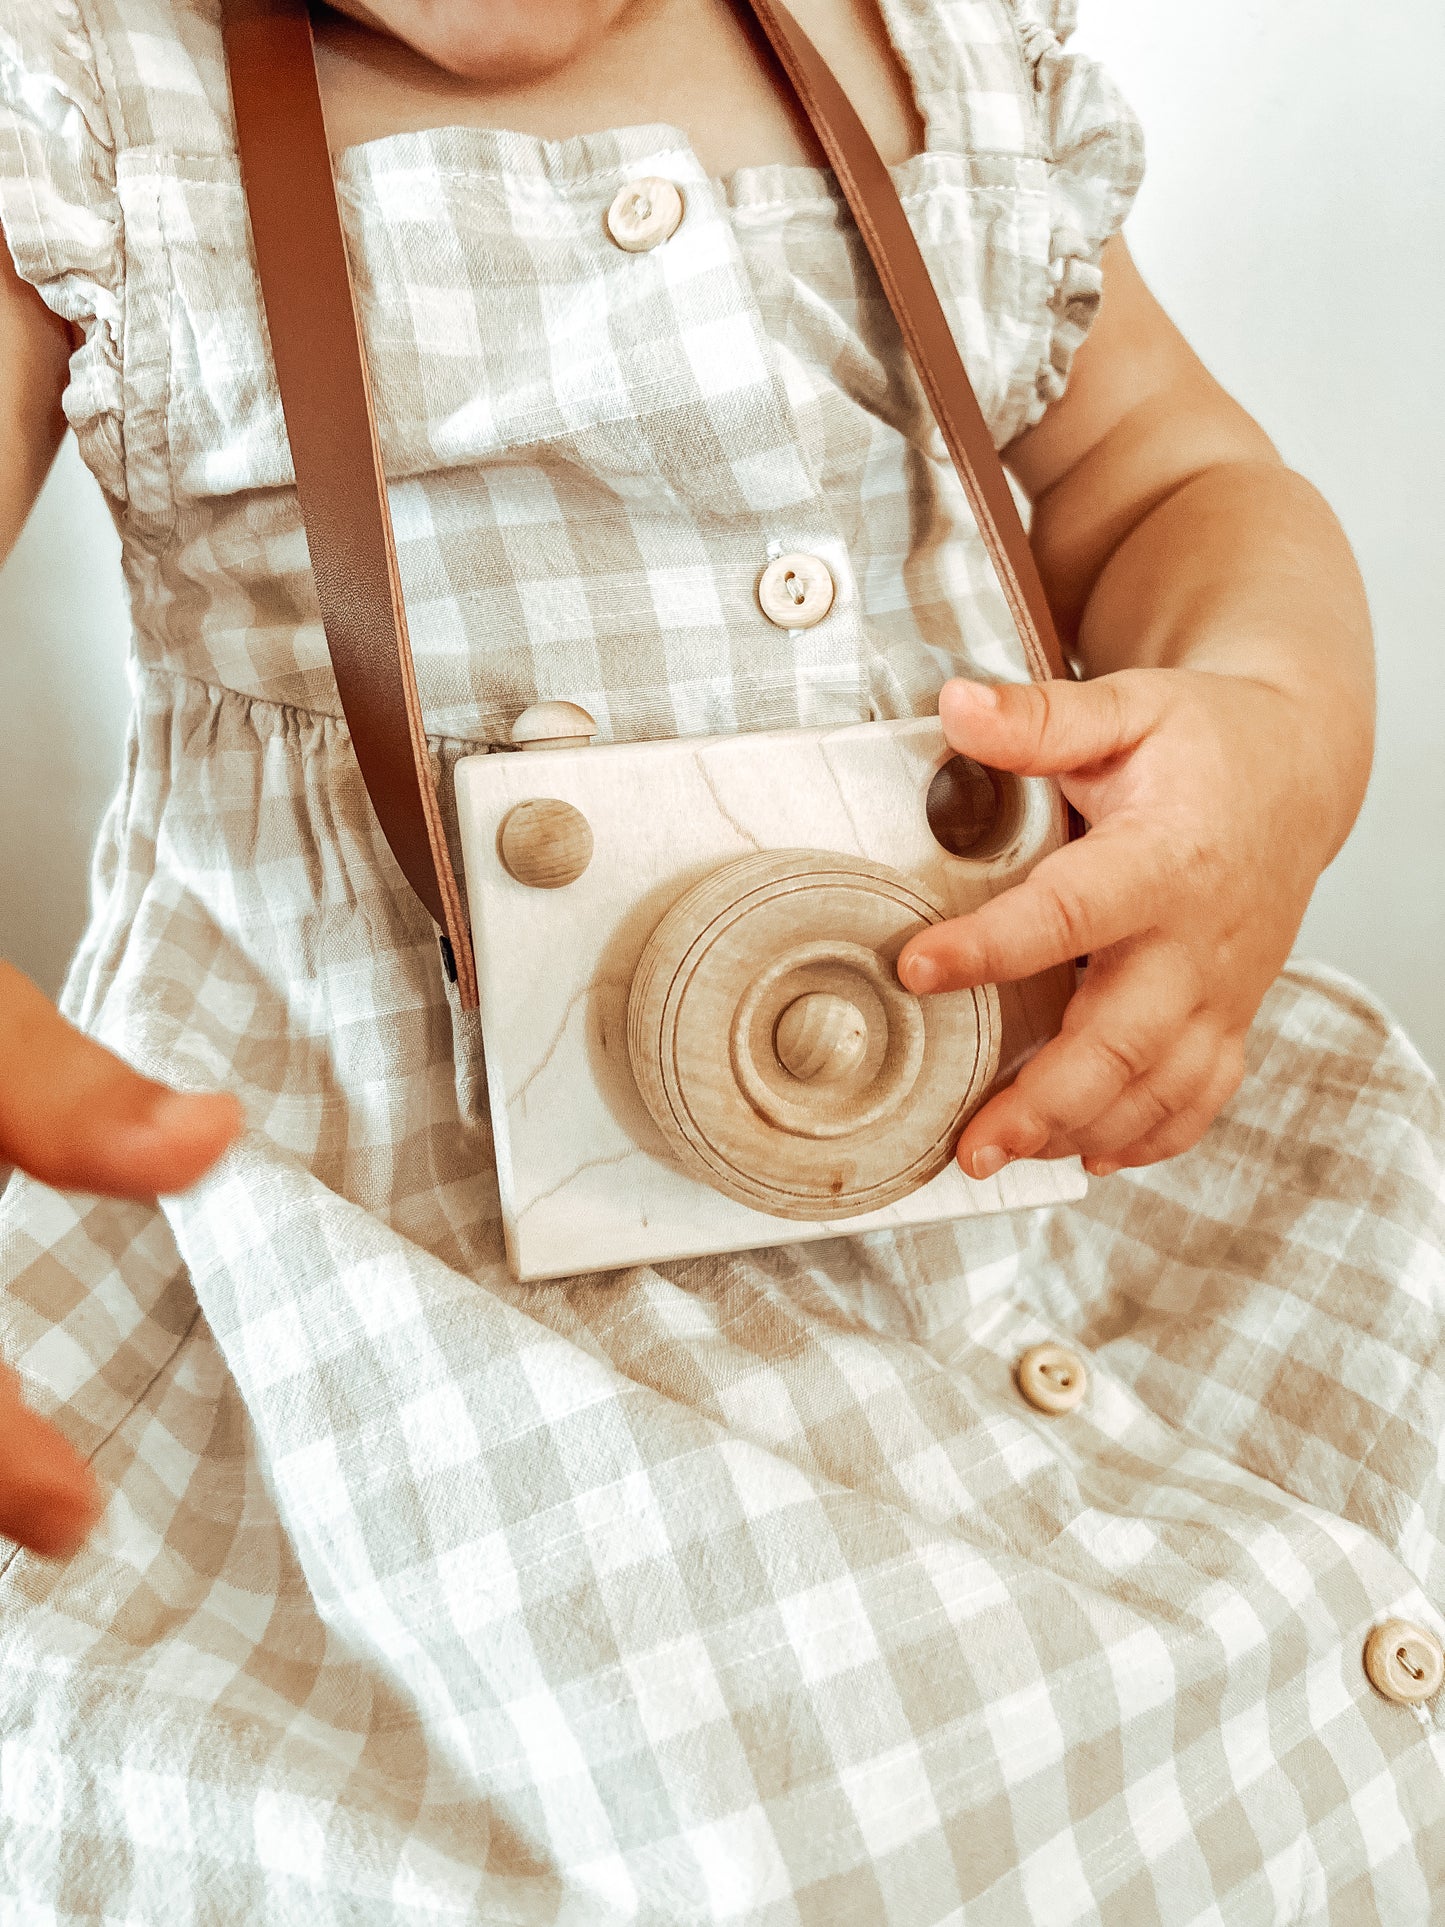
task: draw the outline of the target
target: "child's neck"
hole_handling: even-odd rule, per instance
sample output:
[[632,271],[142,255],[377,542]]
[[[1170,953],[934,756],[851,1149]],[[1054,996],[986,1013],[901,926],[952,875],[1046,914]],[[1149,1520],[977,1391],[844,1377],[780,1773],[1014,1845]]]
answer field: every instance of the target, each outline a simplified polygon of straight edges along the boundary
[[[398,132],[459,124],[505,129],[556,140],[618,126],[661,121],[685,130],[707,173],[723,176],[742,166],[773,162],[816,164],[820,158],[812,137],[731,0],[653,0],[650,6],[630,10],[589,50],[560,71],[517,85],[480,84],[456,78],[424,60],[400,42],[328,11],[317,19],[318,56],[332,144],[335,151]],[[836,71],[888,163],[895,164],[921,149],[924,137],[909,85],[884,28],[876,0],[795,0],[791,9]]]

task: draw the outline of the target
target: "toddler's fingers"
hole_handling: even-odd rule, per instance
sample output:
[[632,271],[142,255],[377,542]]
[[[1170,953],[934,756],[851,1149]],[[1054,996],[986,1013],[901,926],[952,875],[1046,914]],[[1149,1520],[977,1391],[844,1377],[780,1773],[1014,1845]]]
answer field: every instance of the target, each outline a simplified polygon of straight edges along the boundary
[[1167,1050],[1106,1109],[1073,1133],[1072,1147],[1091,1169],[1095,1161],[1114,1161],[1125,1148],[1156,1133],[1202,1101],[1214,1078],[1223,1045],[1217,1021],[1202,1013],[1186,1024]]
[[1107,675],[1083,684],[1062,680],[1033,684],[989,684],[955,679],[943,687],[938,708],[946,739],[952,747],[989,766],[1025,775],[1058,775],[1097,764],[1136,744],[1159,720],[1160,696],[1154,680],[1145,674]]
[[905,945],[896,966],[903,986],[919,995],[1023,978],[1087,954],[1097,953],[1152,926],[1158,910],[1156,882],[1165,872],[1165,857],[1155,848],[1158,837],[1133,825],[1110,822],[1043,859],[1022,882],[1002,892],[975,912],[929,927]]
[[100,1509],[94,1478],[89,1468],[65,1437],[22,1404],[16,1374],[0,1365],[0,1535],[48,1556],[59,1557],[77,1549],[95,1522]]
[[1201,1140],[1237,1090],[1243,1078],[1244,1058],[1242,1041],[1230,1040],[1221,1048],[1213,1072],[1193,1100],[1155,1129],[1106,1158],[1085,1160],[1095,1176],[1107,1176],[1121,1168],[1142,1166],[1164,1161],[1190,1150]]
[[143,1077],[70,1025],[26,978],[8,966],[0,964],[0,1159],[14,1164],[45,1183],[62,1188],[138,1197],[185,1189],[211,1165],[237,1133],[241,1119],[237,1101],[227,1096],[184,1096]]
[[1054,1156],[1074,1152],[1089,1121],[1116,1108],[1124,1093],[1147,1076],[1158,1061],[1171,1055],[1177,1038],[1187,1028],[1194,1002],[1194,988],[1169,946],[1148,942],[1105,957],[1093,966],[1066,1011],[1062,1032],[1023,1067],[1015,1081],[975,1115],[961,1138],[956,1152],[961,1168],[975,1175],[989,1175],[986,1166],[973,1165],[978,1154],[993,1162],[1001,1151],[1009,1158],[1038,1155],[1046,1146],[1056,1146]]

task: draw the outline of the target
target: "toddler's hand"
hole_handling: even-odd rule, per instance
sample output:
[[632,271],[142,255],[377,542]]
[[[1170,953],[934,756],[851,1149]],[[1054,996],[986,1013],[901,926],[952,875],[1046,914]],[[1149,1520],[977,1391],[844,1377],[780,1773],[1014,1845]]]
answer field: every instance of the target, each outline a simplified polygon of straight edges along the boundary
[[[240,1111],[234,1099],[222,1096],[183,1096],[142,1077],[66,1022],[26,978],[0,963],[0,1164],[11,1163],[47,1183],[71,1189],[142,1198],[185,1188],[215,1161],[239,1129]],[[45,1554],[58,1555],[75,1549],[94,1522],[98,1503],[90,1469],[60,1433],[21,1405],[15,1375],[0,1365],[0,1533]]]
[[1091,959],[1061,1029],[971,1121],[957,1148],[961,1167],[987,1177],[1013,1157],[1081,1155],[1096,1176],[1173,1156],[1195,1144],[1241,1081],[1244,1035],[1269,985],[1287,958],[1319,871],[1330,854],[1318,753],[1291,696],[1266,683],[1213,672],[1170,668],[1123,670],[1088,682],[993,686],[954,680],[941,692],[940,713],[948,743],[983,764],[1023,774],[1055,776],[1091,827],[1083,838],[1043,859],[1026,880],[973,914],[935,926],[908,944],[899,960],[900,979],[919,994],[1022,978],[1079,955]]

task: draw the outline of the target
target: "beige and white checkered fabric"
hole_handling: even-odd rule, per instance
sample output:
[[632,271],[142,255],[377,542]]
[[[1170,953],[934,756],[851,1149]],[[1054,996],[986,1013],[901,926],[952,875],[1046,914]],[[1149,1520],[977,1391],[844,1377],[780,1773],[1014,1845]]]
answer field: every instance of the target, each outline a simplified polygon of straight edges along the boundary
[[[381,846],[337,715],[248,256],[213,9],[205,0],[0,0],[0,217],[22,272],[85,331],[67,405],[121,524],[137,629],[136,713],[124,783],[97,854],[94,918],[67,995],[75,1015],[156,1071],[241,1092],[251,1129],[214,1178],[160,1212],[12,1187],[0,1213],[0,1344],[94,1462],[112,1501],[94,1544],[64,1568],[12,1556],[0,1577],[0,1921],[169,1927],[742,1922],[754,1927],[1266,1927],[1418,1927],[1445,1889],[1445,1731],[1373,1693],[1360,1662],[1370,1626],[1396,1613],[1441,1632],[1445,1366],[1441,1097],[1416,1056],[1362,993],[1324,973],[1288,973],[1256,1027],[1249,1082],[1198,1152],[1053,1213],[519,1288],[504,1273],[475,1036],[443,997],[433,935]],[[835,192],[820,173],[763,166],[710,182],[675,131],[651,126],[552,144],[472,131],[393,138],[341,161],[424,696],[443,753],[498,733],[537,695],[580,699],[619,738],[923,711],[956,665],[1021,673],[979,546]],[[886,0],[930,139],[898,177],[1001,442],[1057,396],[1098,297],[1097,253],[1138,179],[1137,130],[1105,81],[1020,0]],[[840,585],[833,614],[794,636],[761,622],[752,588],[771,552],[820,553]],[[651,255],[611,249],[600,217],[622,181],[660,172],[683,188],[683,226]],[[1045,1420],[1017,1396],[1013,1362],[1049,1334],[1088,1352],[1092,1389],[1078,1412]]]

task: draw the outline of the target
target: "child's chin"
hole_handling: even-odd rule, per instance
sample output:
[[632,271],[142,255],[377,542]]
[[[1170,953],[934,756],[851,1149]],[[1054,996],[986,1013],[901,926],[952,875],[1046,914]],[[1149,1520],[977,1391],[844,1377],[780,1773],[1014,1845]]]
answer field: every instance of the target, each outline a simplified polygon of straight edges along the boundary
[[367,0],[353,6],[350,0],[341,0],[342,8],[394,34],[427,59],[460,78],[493,87],[517,86],[540,80],[568,65],[627,8],[628,0]]

